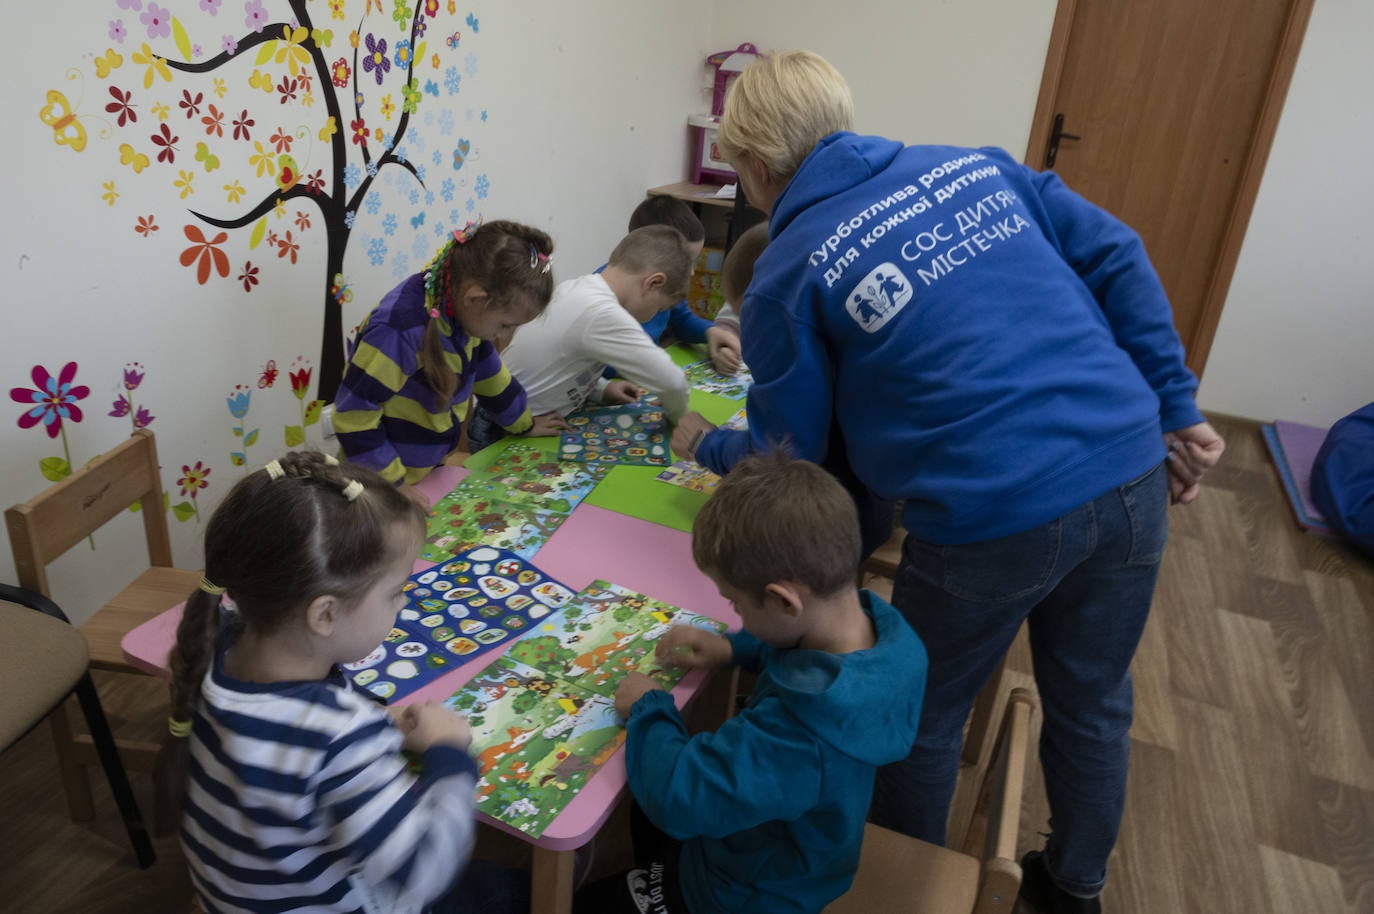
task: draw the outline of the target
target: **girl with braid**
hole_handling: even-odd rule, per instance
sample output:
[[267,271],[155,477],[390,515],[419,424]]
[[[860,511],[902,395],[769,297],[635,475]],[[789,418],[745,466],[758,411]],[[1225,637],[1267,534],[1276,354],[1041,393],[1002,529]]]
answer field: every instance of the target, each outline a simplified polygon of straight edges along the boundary
[[[494,221],[457,230],[422,273],[411,276],[386,295],[364,322],[337,394],[333,422],[343,453],[352,461],[372,468],[427,508],[426,498],[412,487],[456,449],[472,393],[494,423],[512,435],[552,435],[565,426],[558,414],[531,416],[524,391],[505,366],[494,342],[542,313],[553,294],[552,241],[543,231],[508,221]],[[488,441],[470,441],[471,451],[480,450]]]
[[[471,737],[467,721],[434,702],[387,710],[345,678],[338,665],[364,657],[384,640],[405,600],[402,591],[424,532],[423,510],[374,472],[313,452],[288,453],[240,481],[214,513],[205,533],[205,579],[187,601],[170,659],[173,682],[169,736],[159,759],[159,825],[179,827],[194,887],[209,914],[249,912],[454,912],[507,910],[505,899],[484,898],[472,871],[458,883],[473,844],[475,763],[466,750]],[[421,756],[423,774],[409,772],[403,749]]]

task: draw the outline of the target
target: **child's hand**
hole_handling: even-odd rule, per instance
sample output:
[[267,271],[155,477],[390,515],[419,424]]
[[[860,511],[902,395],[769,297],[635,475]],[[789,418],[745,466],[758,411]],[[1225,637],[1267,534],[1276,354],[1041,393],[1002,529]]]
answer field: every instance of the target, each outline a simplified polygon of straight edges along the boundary
[[721,374],[732,375],[739,371],[741,364],[741,349],[739,336],[722,327],[713,326],[706,329],[706,339],[708,346],[708,353],[714,368]]
[[637,402],[639,398],[639,389],[632,383],[623,379],[609,382],[601,393],[602,403],[611,405],[626,404]]
[[403,749],[420,754],[433,745],[451,745],[465,751],[471,742],[471,728],[466,718],[450,710],[437,700],[388,709],[404,737]]
[[528,437],[537,437],[558,435],[568,427],[563,417],[554,411],[534,416],[532,427],[523,434]]
[[427,514],[432,513],[432,505],[428,496],[414,486],[409,484],[403,484],[397,487],[401,493],[424,509]]
[[697,412],[693,411],[687,413],[680,418],[672,433],[671,444],[672,451],[683,459],[694,460],[696,449],[703,436],[717,427]]
[[628,719],[631,709],[635,702],[647,692],[662,688],[659,684],[646,675],[636,671],[628,673],[617,688],[615,699],[616,711],[622,719]]
[[669,629],[658,641],[655,650],[656,659],[665,666],[673,666],[690,669],[728,665],[733,661],[733,647],[724,636],[689,625],[678,625]]

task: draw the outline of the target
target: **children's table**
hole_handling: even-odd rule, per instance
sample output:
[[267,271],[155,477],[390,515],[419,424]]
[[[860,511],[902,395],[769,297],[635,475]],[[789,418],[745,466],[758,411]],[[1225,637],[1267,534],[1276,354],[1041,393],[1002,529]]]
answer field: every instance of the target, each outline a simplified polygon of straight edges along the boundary
[[[732,629],[739,627],[739,618],[707,577],[694,567],[691,550],[690,521],[706,497],[682,503],[677,493],[698,495],[667,484],[643,485],[644,480],[631,479],[636,517],[595,503],[591,496],[577,507],[532,559],[539,569],[578,591],[599,577],[677,606],[723,621]],[[571,914],[574,852],[591,841],[628,788],[623,744],[537,839],[479,812],[479,820],[533,845],[531,914]],[[167,676],[167,659],[181,614],[180,604],[129,632],[121,642],[128,661],[153,675]],[[477,467],[486,465],[514,439],[505,439],[471,458],[468,468],[440,466],[416,486],[436,503]],[[493,659],[486,654],[456,668],[395,703],[447,698]],[[705,670],[689,672],[671,692],[679,709],[701,691],[708,675]],[[658,470],[654,468],[616,467],[607,475],[607,481],[621,471]],[[651,522],[655,505],[673,524]],[[416,572],[435,564],[418,560]],[[713,415],[725,407],[716,404]]]

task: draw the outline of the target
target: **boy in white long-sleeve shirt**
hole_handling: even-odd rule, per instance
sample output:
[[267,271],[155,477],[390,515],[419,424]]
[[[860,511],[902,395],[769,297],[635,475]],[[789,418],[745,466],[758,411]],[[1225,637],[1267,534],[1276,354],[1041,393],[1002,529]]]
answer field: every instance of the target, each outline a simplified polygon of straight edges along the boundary
[[[646,226],[628,233],[612,252],[605,270],[559,283],[544,314],[521,327],[503,354],[504,362],[526,391],[530,408],[537,413],[554,411],[565,416],[585,403],[613,405],[634,402],[643,388],[660,395],[667,418],[673,423],[688,410],[688,387],[683,370],[644,332],[640,324],[684,298],[694,259],[688,243],[678,231],[666,226]],[[611,380],[602,376],[607,365],[614,365],[621,377]]]

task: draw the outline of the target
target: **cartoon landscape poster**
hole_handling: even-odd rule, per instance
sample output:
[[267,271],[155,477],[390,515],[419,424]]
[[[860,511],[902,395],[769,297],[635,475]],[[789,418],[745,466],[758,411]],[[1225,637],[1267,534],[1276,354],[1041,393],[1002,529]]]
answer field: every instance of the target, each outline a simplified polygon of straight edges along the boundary
[[468,717],[475,733],[471,749],[478,759],[481,772],[477,790],[478,810],[537,838],[622,743],[625,731],[614,709],[614,693],[621,679],[632,670],[647,674],[668,690],[680,680],[684,671],[662,666],[654,657],[655,643],[674,625],[694,625],[721,632],[724,624],[598,579],[518,641],[446,703]]

